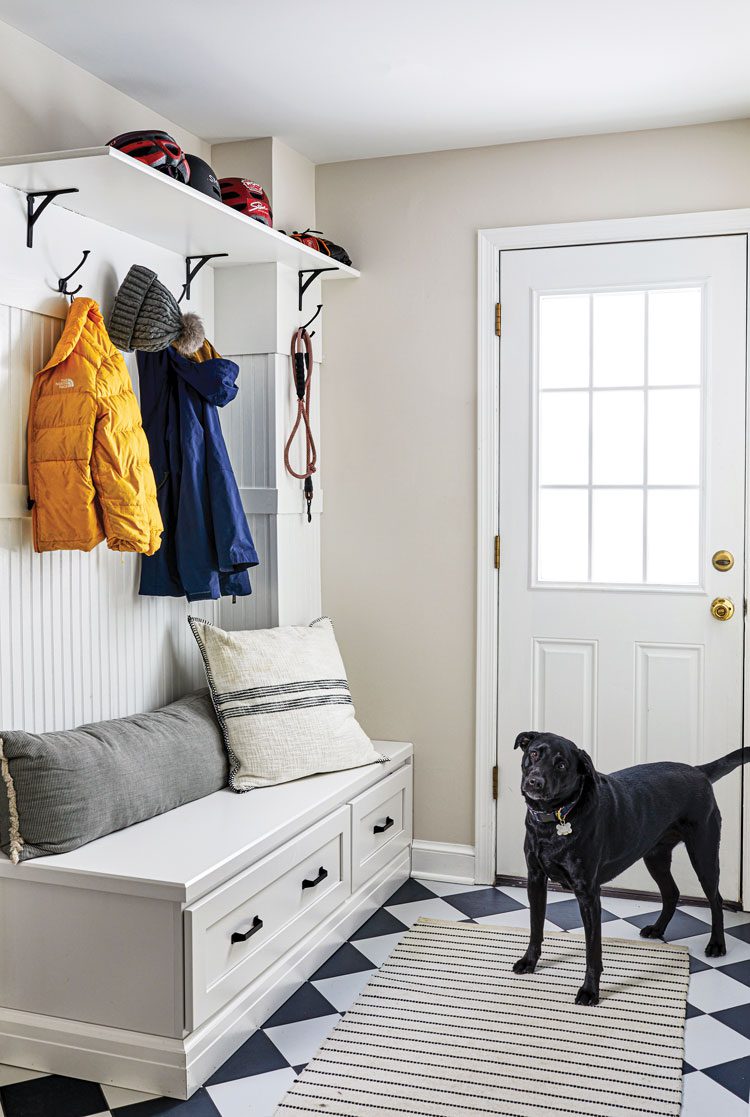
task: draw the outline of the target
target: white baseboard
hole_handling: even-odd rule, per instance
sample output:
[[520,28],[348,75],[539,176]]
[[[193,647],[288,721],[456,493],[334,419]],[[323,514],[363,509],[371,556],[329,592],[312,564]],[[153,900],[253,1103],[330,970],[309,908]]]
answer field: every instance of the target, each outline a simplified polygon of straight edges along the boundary
[[412,876],[421,878],[473,885],[475,880],[475,851],[473,846],[460,844],[414,840],[412,847]]

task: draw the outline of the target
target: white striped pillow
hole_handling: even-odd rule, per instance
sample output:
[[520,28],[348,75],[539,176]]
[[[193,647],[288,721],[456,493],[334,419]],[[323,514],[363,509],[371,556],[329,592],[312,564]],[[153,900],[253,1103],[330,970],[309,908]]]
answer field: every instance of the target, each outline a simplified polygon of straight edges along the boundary
[[325,617],[308,626],[293,626],[262,630],[226,632],[201,618],[187,618],[200,649],[215,708],[230,759],[230,787],[239,792],[292,780],[311,774],[351,768],[388,759],[377,753],[356,719],[345,671],[330,620]]

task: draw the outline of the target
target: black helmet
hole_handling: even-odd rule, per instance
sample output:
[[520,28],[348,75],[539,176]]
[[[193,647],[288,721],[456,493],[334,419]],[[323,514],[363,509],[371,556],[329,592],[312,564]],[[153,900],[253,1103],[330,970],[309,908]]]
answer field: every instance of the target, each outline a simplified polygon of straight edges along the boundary
[[189,185],[195,189],[218,201],[222,200],[221,191],[218,180],[214,172],[207,162],[193,154],[187,154],[186,159],[190,170]]

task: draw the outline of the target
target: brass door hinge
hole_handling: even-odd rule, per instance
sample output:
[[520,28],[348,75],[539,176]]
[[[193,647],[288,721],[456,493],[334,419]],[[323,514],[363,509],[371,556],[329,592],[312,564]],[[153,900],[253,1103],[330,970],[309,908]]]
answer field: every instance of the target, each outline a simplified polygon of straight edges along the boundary
[[501,337],[501,305],[498,301],[495,308],[495,333],[497,337]]
[[501,547],[500,536],[496,535],[494,539],[494,567],[498,570],[500,569],[501,553]]
[[495,765],[492,770],[492,792],[493,800],[497,800],[498,798],[499,770],[498,765]]

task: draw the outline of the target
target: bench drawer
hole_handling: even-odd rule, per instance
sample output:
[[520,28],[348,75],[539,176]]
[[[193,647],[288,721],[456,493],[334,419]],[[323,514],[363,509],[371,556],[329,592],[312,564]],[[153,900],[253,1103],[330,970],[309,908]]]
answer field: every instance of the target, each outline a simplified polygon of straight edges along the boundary
[[347,805],[285,844],[273,853],[185,910],[186,962],[186,1007],[188,1031],[194,1029],[251,983],[351,894],[349,809]]
[[356,890],[412,841],[412,766],[407,764],[352,800],[352,889]]

